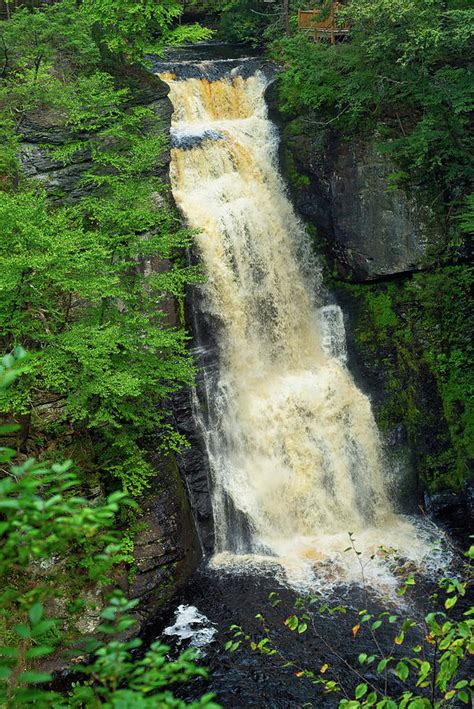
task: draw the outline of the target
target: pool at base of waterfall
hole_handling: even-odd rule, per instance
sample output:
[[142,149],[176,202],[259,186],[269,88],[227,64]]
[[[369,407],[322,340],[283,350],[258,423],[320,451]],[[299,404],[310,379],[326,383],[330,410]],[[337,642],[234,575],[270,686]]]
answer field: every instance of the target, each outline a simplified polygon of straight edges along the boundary
[[[195,700],[207,692],[215,692],[217,702],[226,708],[257,707],[268,709],[286,709],[304,707],[323,709],[337,706],[345,691],[349,694],[361,680],[355,673],[361,669],[358,657],[364,653],[368,656],[379,654],[367,624],[361,623],[361,609],[374,617],[383,612],[387,613],[381,627],[375,631],[378,643],[384,652],[398,658],[419,641],[423,642],[424,633],[415,627],[406,633],[406,644],[399,646],[393,642],[403,618],[409,616],[420,621],[430,606],[429,596],[435,589],[434,582],[420,576],[401,599],[385,598],[367,593],[362,586],[355,585],[335,587],[325,595],[322,588],[308,604],[307,632],[290,631],[287,619],[295,614],[301,617],[303,610],[297,600],[300,594],[278,580],[270,563],[266,570],[261,565],[259,574],[244,569],[224,572],[203,565],[184,590],[163,612],[160,618],[148,631],[148,641],[157,639],[172,646],[170,655],[174,657],[186,647],[197,647],[199,655],[198,663],[209,669],[209,680],[198,678],[174,689],[176,695],[187,701]],[[322,670],[325,678],[337,681],[344,691],[328,695],[315,681]],[[388,678],[388,692],[399,696],[405,687],[392,671]],[[276,654],[264,654],[251,647],[268,636],[267,649],[277,649]],[[381,683],[374,667],[363,669],[364,681]],[[224,649],[229,640],[241,642],[234,651]],[[235,637],[236,626],[240,626],[243,634]],[[305,676],[304,670],[314,672],[314,677]],[[397,622],[387,621],[395,616]]]

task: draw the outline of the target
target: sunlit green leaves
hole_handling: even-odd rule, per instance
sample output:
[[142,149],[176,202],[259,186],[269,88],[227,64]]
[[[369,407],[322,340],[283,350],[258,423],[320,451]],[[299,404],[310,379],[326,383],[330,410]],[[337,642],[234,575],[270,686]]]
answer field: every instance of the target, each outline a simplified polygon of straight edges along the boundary
[[285,624],[289,629],[293,631],[297,629],[298,625],[298,619],[296,615],[293,615],[286,619]]
[[364,683],[360,683],[356,688],[355,693],[355,697],[356,699],[360,699],[366,694],[368,689],[368,685]]
[[[183,330],[166,326],[160,307],[169,308],[169,297],[182,298],[186,284],[201,278],[195,269],[172,265],[156,274],[143,274],[138,266],[146,259],[171,258],[189,241],[190,234],[182,229],[166,201],[155,199],[162,189],[156,180],[138,178],[141,169],[148,169],[148,161],[140,166],[139,133],[143,117],[138,109],[128,139],[121,138],[122,146],[116,146],[117,161],[112,160],[115,151],[108,152],[109,158],[99,159],[98,166],[115,169],[115,175],[103,179],[101,198],[87,197],[74,207],[50,208],[43,193],[0,194],[0,215],[5,230],[0,250],[1,274],[0,334],[17,342],[29,342],[30,356],[24,378],[6,397],[6,407],[13,413],[27,413],[33,403],[30,391],[53,392],[52,399],[64,402],[56,408],[57,425],[78,424],[99,429],[104,440],[108,470],[122,480],[125,488],[140,495],[153,473],[135,442],[139,432],[159,429],[163,416],[157,405],[179,387],[192,381],[194,371],[186,351],[186,337]],[[162,444],[176,450],[183,441],[164,424]],[[145,137],[147,160],[164,146],[159,135],[153,139],[153,150]]]
[[101,43],[111,54],[120,56],[133,61],[142,60],[147,52],[161,52],[164,45],[179,44],[185,41],[196,41],[208,38],[213,33],[196,25],[180,28],[173,25],[183,11],[182,5],[174,0],[162,0],[158,3],[148,0],[129,0],[119,3],[112,0],[86,0],[82,6],[82,10],[97,27]]

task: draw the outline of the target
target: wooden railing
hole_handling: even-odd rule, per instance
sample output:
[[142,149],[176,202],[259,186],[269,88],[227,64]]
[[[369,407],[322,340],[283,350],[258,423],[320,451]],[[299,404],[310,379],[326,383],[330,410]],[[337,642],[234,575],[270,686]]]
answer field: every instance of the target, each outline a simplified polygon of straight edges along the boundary
[[309,37],[315,41],[328,40],[334,45],[337,39],[343,39],[348,33],[348,26],[337,26],[336,21],[336,15],[341,4],[335,1],[330,4],[329,14],[323,19],[318,19],[318,15],[322,15],[322,11],[317,9],[309,10],[298,10],[298,25],[299,29],[307,33]]

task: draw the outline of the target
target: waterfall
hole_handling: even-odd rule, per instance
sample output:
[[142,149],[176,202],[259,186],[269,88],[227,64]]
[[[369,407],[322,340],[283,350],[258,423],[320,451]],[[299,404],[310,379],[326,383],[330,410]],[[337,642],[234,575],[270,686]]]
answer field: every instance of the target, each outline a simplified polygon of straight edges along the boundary
[[206,280],[201,288],[200,311],[214,323],[218,348],[218,372],[207,378],[205,441],[210,463],[217,560],[237,562],[246,558],[276,558],[287,570],[330,566],[335,574],[350,579],[360,573],[355,555],[344,552],[351,531],[358,547],[375,558],[373,576],[380,576],[383,563],[380,545],[397,549],[402,556],[418,562],[427,552],[426,534],[414,522],[395,513],[389,499],[382,446],[368,398],[356,386],[346,366],[345,334],[341,309],[322,303],[319,268],[308,248],[304,228],[294,212],[278,170],[276,129],[268,119],[264,93],[267,81],[261,70],[244,77],[234,69],[219,78],[208,79],[195,68],[188,79],[169,72],[160,74],[170,87],[170,98],[174,107],[170,177],[174,198],[194,233]]

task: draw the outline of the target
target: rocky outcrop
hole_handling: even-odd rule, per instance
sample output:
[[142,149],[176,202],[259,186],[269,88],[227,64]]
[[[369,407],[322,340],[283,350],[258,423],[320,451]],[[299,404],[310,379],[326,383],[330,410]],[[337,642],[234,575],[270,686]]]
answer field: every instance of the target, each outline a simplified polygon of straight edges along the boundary
[[156,612],[157,608],[169,599],[188,578],[196,568],[201,558],[200,545],[187,497],[177,464],[173,459],[164,460],[155,454],[150,456],[154,466],[159,472],[156,481],[156,488],[141,501],[137,524],[138,531],[134,536],[134,551],[135,567],[127,579],[126,590],[129,597],[141,599],[136,611],[141,621],[145,621]]
[[347,141],[334,134],[327,133],[314,136],[293,136],[286,141],[293,154],[297,171],[308,177],[307,184],[300,184],[295,192],[296,205],[300,212],[321,231],[328,241],[340,275],[357,281],[372,280],[391,275],[416,270],[424,265],[432,252],[444,242],[444,235],[435,214],[416,191],[407,192],[401,189],[388,189],[388,176],[398,168],[377,149],[375,139]]
[[[60,148],[72,140],[72,135],[66,124],[64,115],[51,109],[29,114],[23,121],[19,129],[22,137],[19,148],[19,158],[24,175],[41,183],[51,201],[58,203],[74,203],[92,191],[95,187],[83,179],[92,166],[90,152],[86,149],[77,151],[68,162],[56,160],[52,157],[52,149]],[[169,87],[156,76],[132,67],[126,69],[126,76],[121,77],[121,82],[128,86],[130,93],[130,105],[146,105],[160,120],[165,128],[170,124],[172,107],[168,97]],[[167,180],[169,155],[166,150],[156,168],[156,174]]]
[[277,91],[273,85],[267,93],[271,110],[282,128],[281,159],[291,187],[293,201],[300,214],[317,229],[319,241],[324,241],[340,277],[356,281],[368,281],[420,269],[435,252],[444,245],[446,238],[442,221],[429,204],[428,197],[414,187],[405,190],[389,186],[389,176],[400,170],[378,146],[376,137],[345,139],[337,132],[299,121],[285,123],[278,111]]
[[[31,142],[22,141],[19,155],[23,173],[28,177],[39,181],[46,191],[50,200],[68,202],[75,202],[91,192],[94,187],[85,185],[82,180],[86,172],[91,169],[92,165],[88,151],[82,151],[75,155],[71,164],[66,164],[60,161],[56,161],[51,158],[50,150],[32,141],[41,139],[41,133],[30,133]],[[64,143],[67,139],[67,134],[64,134]]]
[[472,531],[474,519],[474,487],[467,483],[460,492],[448,491],[431,495],[425,493],[424,498],[424,503],[426,511],[438,521],[440,521],[459,539],[464,543],[464,547],[468,548],[470,544],[470,536]]

